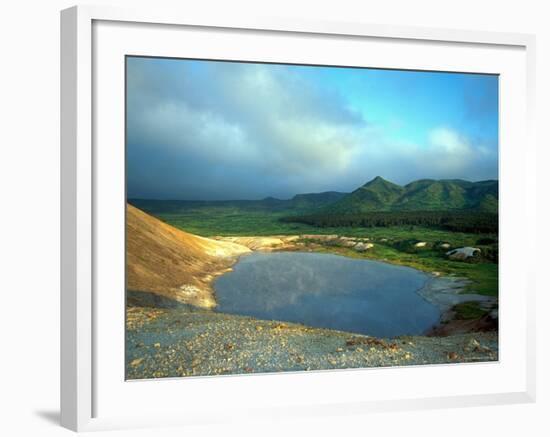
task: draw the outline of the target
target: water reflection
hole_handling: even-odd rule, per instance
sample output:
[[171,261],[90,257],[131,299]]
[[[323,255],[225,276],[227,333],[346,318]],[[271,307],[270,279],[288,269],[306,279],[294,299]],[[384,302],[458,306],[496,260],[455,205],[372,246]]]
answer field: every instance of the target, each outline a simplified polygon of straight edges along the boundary
[[307,325],[387,337],[408,334],[420,334],[437,322],[439,318],[439,311],[415,292],[426,282],[426,275],[414,269],[373,261],[353,259],[329,254],[300,253],[292,252],[264,253],[256,252],[241,259],[231,272],[220,277],[215,284],[219,311],[229,313],[253,316],[260,319],[279,320],[302,323]]

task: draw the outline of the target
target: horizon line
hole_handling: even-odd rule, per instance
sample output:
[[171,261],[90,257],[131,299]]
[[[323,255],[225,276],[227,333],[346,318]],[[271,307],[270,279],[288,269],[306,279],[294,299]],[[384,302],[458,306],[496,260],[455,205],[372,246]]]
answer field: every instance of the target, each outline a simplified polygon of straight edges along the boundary
[[473,181],[467,179],[457,178],[440,179],[428,178],[415,179],[403,185],[395,183],[379,175],[378,175],[351,191],[347,192],[343,191],[331,190],[312,192],[297,193],[290,197],[284,199],[271,196],[266,196],[261,198],[249,199],[240,198],[240,199],[235,198],[227,199],[213,199],[209,200],[203,199],[182,199],[170,198],[132,197],[126,196],[126,201],[133,200],[144,200],[167,201],[207,202],[218,202],[255,201],[273,200],[280,201],[286,201],[294,199],[296,196],[303,195],[317,194],[332,193],[349,194],[357,189],[362,187],[377,179],[381,179],[401,187],[404,187],[418,181],[461,181],[473,183],[473,184],[485,182],[499,182],[498,178]]

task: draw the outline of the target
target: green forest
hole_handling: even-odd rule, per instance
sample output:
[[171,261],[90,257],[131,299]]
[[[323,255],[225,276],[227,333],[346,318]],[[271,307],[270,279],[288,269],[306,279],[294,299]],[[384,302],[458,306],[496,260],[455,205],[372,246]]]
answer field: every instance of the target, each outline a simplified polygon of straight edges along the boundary
[[300,223],[323,228],[330,227],[362,227],[366,228],[375,227],[406,226],[420,226],[435,227],[455,232],[476,233],[498,233],[498,214],[476,211],[393,211],[383,212],[377,211],[368,213],[352,214],[319,213],[317,214],[288,216],[280,218],[281,222],[292,223]]

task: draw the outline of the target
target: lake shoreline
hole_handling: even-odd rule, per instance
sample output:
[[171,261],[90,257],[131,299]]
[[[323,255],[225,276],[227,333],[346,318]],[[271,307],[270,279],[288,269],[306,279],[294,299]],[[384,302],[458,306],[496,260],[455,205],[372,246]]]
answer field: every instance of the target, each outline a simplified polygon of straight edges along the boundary
[[[430,274],[425,285],[416,292],[440,309],[441,315],[439,323],[426,331],[426,335],[431,336],[443,336],[468,332],[480,332],[494,330],[498,329],[498,300],[494,297],[471,293],[465,293],[466,287],[469,285],[470,281],[464,278],[460,278],[449,276],[445,276]],[[482,317],[478,320],[462,320],[454,309],[456,305],[469,302],[475,302],[491,311],[486,316]]]
[[[255,318],[187,305],[165,299],[161,302],[158,297],[150,293],[129,292],[131,296],[137,293],[148,298],[136,298],[128,309],[126,345],[126,369],[128,379],[210,376],[215,375],[328,370],[419,365],[431,365],[498,361],[498,330],[491,329],[491,324],[457,320],[451,310],[454,299],[466,300],[470,296],[462,293],[467,283],[465,279],[429,274],[426,283],[415,292],[441,309],[441,321],[423,334],[413,336],[405,335],[389,338],[376,337],[331,329],[317,328],[289,322],[264,320]],[[243,257],[254,253],[254,251],[231,258],[231,265],[213,276],[210,285],[215,298],[214,281],[227,272]]]
[[[270,236],[216,236],[211,238],[216,240],[243,245],[249,248],[251,252],[239,255],[232,264],[230,268],[216,276],[216,279],[224,273],[229,272],[241,257],[257,252],[291,252],[314,253],[327,253],[348,258],[370,260],[392,265],[410,268],[425,273],[428,277],[426,283],[416,291],[423,298],[437,307],[441,314],[439,322],[424,332],[427,336],[445,336],[459,333],[491,330],[498,328],[498,298],[479,294],[466,292],[472,281],[466,278],[446,275],[427,269],[423,269],[387,259],[359,256],[357,252],[349,253],[336,246],[320,245],[307,248],[301,242],[305,236],[279,235]],[[453,308],[456,305],[465,302],[477,302],[484,308],[490,313],[479,323],[462,320]],[[339,236],[323,235],[310,235],[309,237],[335,238]],[[213,282],[211,286],[213,298],[217,303]]]

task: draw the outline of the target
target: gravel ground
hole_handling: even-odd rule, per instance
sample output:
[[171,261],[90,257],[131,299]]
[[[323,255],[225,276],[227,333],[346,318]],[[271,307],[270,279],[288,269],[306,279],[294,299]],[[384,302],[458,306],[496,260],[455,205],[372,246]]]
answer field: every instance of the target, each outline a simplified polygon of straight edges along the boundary
[[380,339],[338,331],[308,327],[297,324],[261,320],[188,307],[160,308],[134,306],[128,308],[127,315],[126,367],[128,379],[256,373],[354,368],[485,361],[498,360],[498,334],[494,332],[464,334],[445,337],[414,336],[391,339]]

